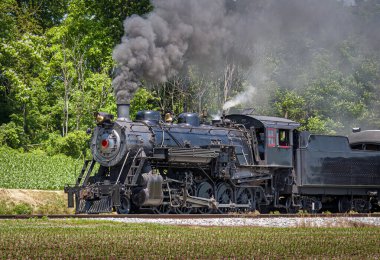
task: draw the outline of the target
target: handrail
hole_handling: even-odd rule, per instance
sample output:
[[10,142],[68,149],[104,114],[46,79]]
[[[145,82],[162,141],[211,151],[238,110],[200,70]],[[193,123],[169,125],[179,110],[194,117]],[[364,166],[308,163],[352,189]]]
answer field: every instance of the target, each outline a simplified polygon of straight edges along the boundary
[[129,150],[126,156],[121,169],[119,173],[118,177],[116,181],[116,185],[118,183],[120,178],[126,162],[129,156],[130,152],[130,150]]

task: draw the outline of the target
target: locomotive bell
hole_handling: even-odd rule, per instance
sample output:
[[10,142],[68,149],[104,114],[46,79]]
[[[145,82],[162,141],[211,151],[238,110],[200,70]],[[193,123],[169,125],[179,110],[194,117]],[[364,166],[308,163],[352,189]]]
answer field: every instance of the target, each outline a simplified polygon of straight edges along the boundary
[[165,122],[167,123],[171,123],[173,120],[171,113],[166,113],[165,116]]

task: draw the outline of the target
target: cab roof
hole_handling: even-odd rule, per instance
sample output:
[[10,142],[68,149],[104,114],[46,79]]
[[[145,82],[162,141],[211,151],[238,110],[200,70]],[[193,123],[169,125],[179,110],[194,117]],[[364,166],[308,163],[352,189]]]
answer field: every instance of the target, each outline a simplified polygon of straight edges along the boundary
[[288,129],[294,129],[299,128],[300,124],[294,121],[284,118],[275,117],[267,116],[253,115],[231,114],[232,115],[227,115],[226,118],[231,120],[237,123],[243,124],[247,127],[249,127],[253,126],[257,128],[259,127],[263,127],[264,126],[266,128],[270,127]]

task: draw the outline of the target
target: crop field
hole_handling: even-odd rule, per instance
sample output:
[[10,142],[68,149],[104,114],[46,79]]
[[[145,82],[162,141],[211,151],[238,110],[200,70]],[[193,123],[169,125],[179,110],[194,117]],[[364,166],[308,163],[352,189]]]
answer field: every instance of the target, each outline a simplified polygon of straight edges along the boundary
[[83,163],[82,159],[76,160],[62,155],[50,157],[42,154],[24,153],[20,153],[14,150],[8,149],[0,149],[0,188],[40,189],[49,190],[56,190],[63,189],[64,185],[74,183]]
[[365,258],[378,259],[380,255],[379,241],[380,237],[380,228],[370,227],[338,228],[267,228],[245,227],[208,227],[168,226],[152,224],[127,224],[102,221],[78,220],[64,220],[32,219],[28,220],[0,220],[0,259],[41,258],[66,258],[70,259],[77,258],[86,259],[90,258],[125,259],[192,258],[190,259],[241,258],[249,259],[256,258],[333,258],[346,259],[350,258],[361,259]]

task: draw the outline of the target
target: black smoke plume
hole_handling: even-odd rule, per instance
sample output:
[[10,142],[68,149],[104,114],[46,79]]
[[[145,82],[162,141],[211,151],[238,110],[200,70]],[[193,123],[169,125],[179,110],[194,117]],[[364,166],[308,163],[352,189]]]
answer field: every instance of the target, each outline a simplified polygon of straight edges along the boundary
[[[368,25],[361,25],[352,14],[356,4],[355,0],[191,0],[153,0],[154,11],[142,17],[135,15],[127,18],[124,22],[125,33],[119,45],[114,49],[113,57],[118,66],[118,73],[112,82],[118,103],[128,102],[143,80],[154,83],[166,82],[171,76],[178,74],[185,65],[191,64],[215,71],[230,58],[233,62],[251,68],[251,73],[247,79],[254,88],[269,77],[265,71],[266,61],[270,55],[283,55],[284,64],[278,64],[271,76],[286,87],[294,85],[294,80],[297,76],[296,67],[307,68],[311,61],[315,50],[326,49],[333,52],[337,44],[350,37],[353,32],[367,31]],[[365,35],[362,40],[363,46],[369,40],[371,35],[380,35],[372,30]],[[372,37],[376,46],[378,37]],[[248,90],[252,95],[257,92]],[[380,26],[374,27],[378,31]]]
[[114,49],[113,56],[119,67],[118,73],[113,82],[115,92],[118,103],[128,102],[138,87],[142,79],[152,82],[164,82],[172,76],[177,74],[184,64],[190,62],[203,62],[210,64],[217,62],[217,58],[225,56],[229,52],[240,53],[235,43],[233,26],[238,17],[235,13],[229,13],[225,0],[206,1],[202,0],[164,0],[162,1],[153,1],[154,11],[143,17],[135,15],[126,19],[124,23],[125,33],[121,43]]

